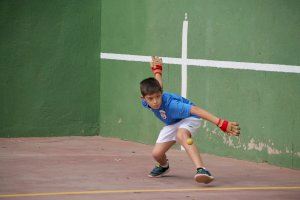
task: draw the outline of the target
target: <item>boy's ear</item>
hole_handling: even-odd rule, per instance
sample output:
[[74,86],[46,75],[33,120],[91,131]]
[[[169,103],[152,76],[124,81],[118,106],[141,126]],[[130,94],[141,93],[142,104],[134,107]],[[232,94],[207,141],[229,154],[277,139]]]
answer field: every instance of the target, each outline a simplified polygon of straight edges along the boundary
[[142,99],[146,99],[141,95],[140,98]]

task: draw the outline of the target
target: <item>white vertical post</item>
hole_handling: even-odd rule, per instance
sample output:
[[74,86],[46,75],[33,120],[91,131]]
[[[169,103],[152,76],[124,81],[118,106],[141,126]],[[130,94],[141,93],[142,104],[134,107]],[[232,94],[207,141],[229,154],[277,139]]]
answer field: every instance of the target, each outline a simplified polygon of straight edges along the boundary
[[182,35],[182,60],[181,77],[181,96],[185,97],[186,99],[187,95],[187,44],[188,26],[187,13],[185,13],[185,18],[183,22]]
[[[181,75],[181,96],[185,98],[187,97],[187,44],[188,28],[188,24],[187,13],[185,13],[185,18],[183,22],[182,33],[182,58]],[[184,150],[184,148],[185,147],[181,146],[181,150]]]

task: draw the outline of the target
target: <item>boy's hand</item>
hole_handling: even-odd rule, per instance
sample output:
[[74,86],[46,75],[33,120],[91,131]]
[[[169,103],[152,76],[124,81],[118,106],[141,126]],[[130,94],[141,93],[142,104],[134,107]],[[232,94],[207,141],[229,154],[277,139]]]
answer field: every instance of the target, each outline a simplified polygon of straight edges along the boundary
[[238,123],[236,122],[232,122],[225,120],[219,119],[219,121],[217,125],[222,131],[227,133],[228,135],[233,136],[239,136],[240,134],[240,128]]
[[163,63],[162,64],[162,59],[156,56],[152,56],[152,62],[150,62],[150,66],[152,71],[154,75],[158,73],[161,75],[162,75],[162,69],[163,71],[162,67]]

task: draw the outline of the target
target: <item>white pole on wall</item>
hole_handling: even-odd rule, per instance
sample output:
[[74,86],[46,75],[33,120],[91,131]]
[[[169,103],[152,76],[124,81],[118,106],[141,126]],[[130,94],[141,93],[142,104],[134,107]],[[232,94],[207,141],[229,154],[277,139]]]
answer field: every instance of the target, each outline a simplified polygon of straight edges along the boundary
[[185,18],[183,22],[182,33],[182,59],[181,76],[181,96],[186,98],[187,96],[187,44],[188,26],[187,13],[185,13]]
[[[182,58],[181,75],[181,96],[185,98],[187,97],[187,44],[188,28],[188,24],[187,13],[185,13],[185,18],[183,22],[182,33]],[[185,147],[181,146],[181,150],[184,150],[184,148]]]

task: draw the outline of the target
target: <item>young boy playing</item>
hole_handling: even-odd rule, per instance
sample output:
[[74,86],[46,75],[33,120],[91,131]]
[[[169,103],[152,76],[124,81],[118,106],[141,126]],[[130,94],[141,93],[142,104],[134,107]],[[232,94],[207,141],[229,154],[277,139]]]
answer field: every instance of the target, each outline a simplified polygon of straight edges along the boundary
[[197,106],[189,100],[175,94],[163,92],[162,73],[162,59],[158,57],[152,57],[152,61],[150,65],[155,78],[147,78],[140,82],[140,86],[142,102],[142,105],[146,108],[150,109],[154,114],[157,117],[167,125],[161,130],[152,153],[152,155],[157,162],[157,164],[151,172],[150,171],[149,177],[160,177],[166,174],[169,170],[169,164],[166,153],[177,141],[184,147],[187,153],[195,165],[196,169],[196,174],[194,177],[195,181],[202,183],[209,183],[215,179],[207,169],[206,169],[196,145],[195,144],[187,143],[187,139],[192,137],[197,131],[201,124],[201,118],[207,120],[216,125],[224,132],[231,136],[238,136],[240,133],[239,123],[235,122],[231,122],[217,117],[205,110]]

